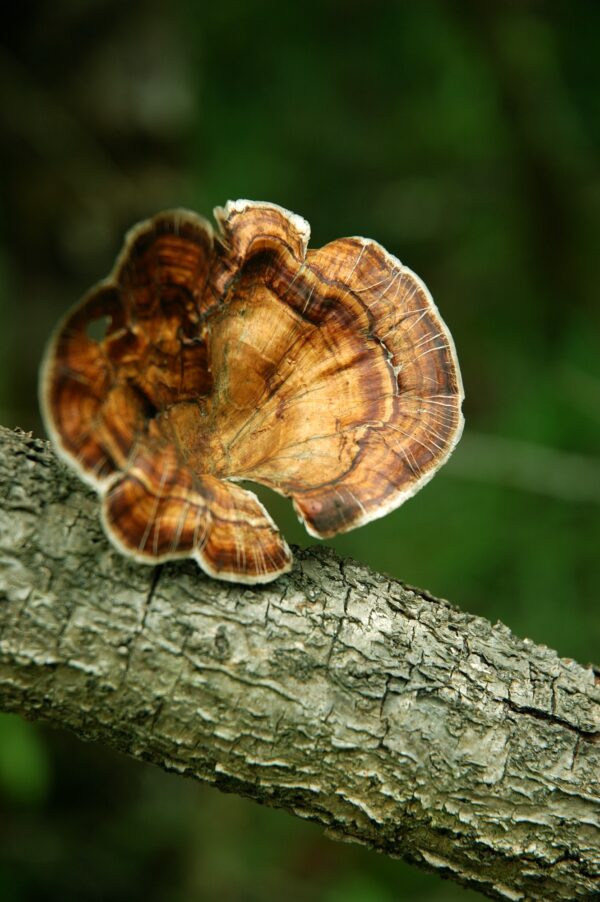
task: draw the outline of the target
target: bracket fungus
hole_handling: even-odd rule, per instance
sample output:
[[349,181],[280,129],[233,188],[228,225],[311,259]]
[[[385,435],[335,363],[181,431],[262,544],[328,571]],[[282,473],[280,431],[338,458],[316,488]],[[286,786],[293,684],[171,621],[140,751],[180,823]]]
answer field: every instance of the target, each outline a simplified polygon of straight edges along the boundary
[[235,483],[243,480],[260,483],[292,499],[296,511],[311,536],[325,538],[358,527],[395,509],[426,483],[449,456],[462,434],[462,385],[453,341],[423,281],[374,241],[358,237],[336,240],[319,249],[308,250],[309,226],[304,219],[274,204],[237,200],[215,210],[216,232],[206,219],[186,210],[165,211],[131,229],[110,276],[92,289],[62,320],[48,345],[41,373],[41,406],[47,430],[59,453],[102,498],[102,521],[109,538],[123,553],[150,564],[189,555],[212,577],[243,583],[267,582],[290,569],[292,557],[287,544],[254,494]]

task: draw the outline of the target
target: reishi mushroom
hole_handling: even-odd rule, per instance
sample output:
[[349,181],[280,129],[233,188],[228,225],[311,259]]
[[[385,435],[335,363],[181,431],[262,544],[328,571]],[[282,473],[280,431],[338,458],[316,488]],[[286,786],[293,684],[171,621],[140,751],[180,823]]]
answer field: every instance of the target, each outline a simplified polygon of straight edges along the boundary
[[290,498],[310,535],[325,538],[358,527],[393,510],[418,491],[448,458],[461,436],[463,391],[454,344],[423,281],[376,242],[358,237],[340,239],[308,251],[309,225],[304,219],[274,204],[239,200],[216,209],[217,232],[205,218],[185,210],[165,211],[131,229],[110,276],[92,289],[61,321],[49,343],[41,370],[41,405],[46,428],[59,453],[102,498],[102,521],[109,539],[125,554],[149,564],[190,556],[212,577],[243,583],[266,583],[292,568],[291,550],[254,494],[236,484],[240,480],[261,483]]

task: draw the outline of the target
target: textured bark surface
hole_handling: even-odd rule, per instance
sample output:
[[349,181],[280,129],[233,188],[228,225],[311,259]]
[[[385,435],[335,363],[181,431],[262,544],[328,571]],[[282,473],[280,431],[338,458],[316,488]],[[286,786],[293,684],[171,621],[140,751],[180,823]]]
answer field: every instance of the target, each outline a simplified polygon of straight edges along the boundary
[[495,625],[323,549],[297,552],[295,570],[269,586],[241,587],[210,581],[190,562],[151,568],[125,560],[109,546],[99,527],[97,499],[57,461],[46,443],[0,429],[0,708],[68,728],[84,739],[102,742],[142,759],[323,823],[334,837],[364,843],[388,855],[399,856],[502,900],[591,900],[600,894],[600,675]]

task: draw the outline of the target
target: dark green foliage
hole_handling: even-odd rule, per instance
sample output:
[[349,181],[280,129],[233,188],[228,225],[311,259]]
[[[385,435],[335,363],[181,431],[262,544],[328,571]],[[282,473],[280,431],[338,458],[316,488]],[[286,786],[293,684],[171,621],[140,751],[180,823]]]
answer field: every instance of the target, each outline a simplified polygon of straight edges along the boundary
[[[305,216],[312,224],[314,245],[355,233],[377,239],[425,278],[456,340],[465,381],[467,432],[455,458],[416,498],[392,515],[333,542],[337,550],[431,590],[583,662],[599,657],[600,607],[598,486],[585,490],[597,465],[600,429],[598,250],[600,246],[600,59],[597,52],[600,7],[597,3],[407,2],[205,3],[182,0],[177,4],[69,3],[29,3],[4,24],[0,48],[0,195],[0,421],[38,430],[36,368],[47,334],[61,312],[109,268],[126,226],[164,206],[186,205],[205,212],[235,196],[273,200]],[[31,730],[11,718],[0,720],[0,892],[3,902],[35,900],[310,900],[357,902],[466,899],[471,895],[360,849],[335,845],[299,821],[134,765],[105,752]],[[309,544],[286,502],[264,493],[288,540]],[[569,452],[583,456],[562,480]],[[480,433],[487,438],[485,461],[478,458]]]

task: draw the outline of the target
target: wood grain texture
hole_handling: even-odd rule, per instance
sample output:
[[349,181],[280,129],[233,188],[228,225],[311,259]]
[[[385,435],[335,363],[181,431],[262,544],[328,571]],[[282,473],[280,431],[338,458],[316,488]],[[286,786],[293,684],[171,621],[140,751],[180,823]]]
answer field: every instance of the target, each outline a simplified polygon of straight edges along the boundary
[[165,212],[133,229],[111,275],[66,316],[49,344],[41,376],[41,402],[47,428],[60,453],[103,498],[102,515],[106,532],[120,550],[149,564],[191,555],[210,576],[251,583],[271,580],[291,568],[291,552],[255,495],[231,483],[241,480],[261,483],[293,499],[297,513],[310,533],[322,538],[352,529],[392,510],[426,483],[449,456],[462,432],[462,387],[453,341],[422,281],[375,242],[361,238],[339,239],[318,250],[308,250],[309,225],[298,216],[271,204],[237,201],[216,212],[219,233],[198,215],[182,210]]
[[0,429],[0,708],[70,729],[84,739],[107,743],[125,753],[322,823],[334,838],[360,842],[391,856],[398,856],[501,900],[594,900],[600,891],[600,674],[485,620],[321,548],[296,553],[294,570],[269,586],[235,587],[208,579],[186,561],[149,570],[116,554],[99,529],[95,498],[59,463],[46,443]]

